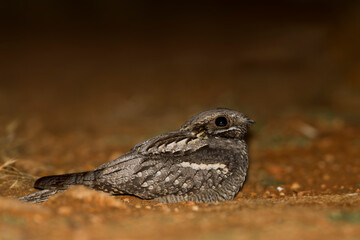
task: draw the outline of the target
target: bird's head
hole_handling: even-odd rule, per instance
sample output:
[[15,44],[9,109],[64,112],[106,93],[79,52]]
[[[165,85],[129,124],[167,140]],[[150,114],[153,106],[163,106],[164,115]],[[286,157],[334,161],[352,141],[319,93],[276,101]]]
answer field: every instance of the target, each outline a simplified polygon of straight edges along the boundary
[[254,124],[255,122],[244,115],[240,112],[233,110],[223,108],[219,108],[202,112],[194,116],[187,121],[180,129],[182,131],[189,131],[195,135],[203,135],[209,136],[230,138],[234,138],[243,139],[247,132],[249,124]]

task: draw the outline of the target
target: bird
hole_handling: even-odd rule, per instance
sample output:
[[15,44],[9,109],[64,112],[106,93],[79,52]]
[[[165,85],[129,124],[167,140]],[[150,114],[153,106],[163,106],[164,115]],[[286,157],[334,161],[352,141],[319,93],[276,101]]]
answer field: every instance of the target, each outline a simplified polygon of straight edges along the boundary
[[103,164],[91,171],[41,177],[35,183],[33,187],[41,191],[19,198],[22,201],[36,203],[46,201],[51,196],[64,191],[72,185],[82,185],[88,188],[108,193],[112,195],[132,195],[145,200],[152,200],[163,203],[172,203],[184,201],[191,201],[204,203],[233,200],[244,184],[248,168],[248,148],[245,140],[247,135],[249,126],[255,122],[242,113],[235,110],[224,108],[217,108],[201,112],[188,120],[178,130],[165,133],[135,145],[130,151],[115,159]]

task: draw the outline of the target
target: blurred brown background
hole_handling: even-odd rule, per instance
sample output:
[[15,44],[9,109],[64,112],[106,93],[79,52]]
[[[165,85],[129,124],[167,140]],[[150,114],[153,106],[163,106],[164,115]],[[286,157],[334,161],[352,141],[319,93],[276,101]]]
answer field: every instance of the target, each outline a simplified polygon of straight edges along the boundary
[[0,70],[0,107],[1,115],[21,116],[26,113],[39,114],[46,108],[46,115],[51,115],[61,119],[64,114],[80,114],[84,111],[89,111],[103,119],[109,114],[116,118],[136,112],[142,115],[157,113],[165,114],[170,111],[184,111],[192,114],[201,109],[220,106],[233,107],[251,115],[276,117],[279,112],[312,108],[341,108],[345,105],[354,110],[359,108],[360,75],[359,64],[360,4],[356,1],[209,1],[203,2],[139,1],[1,1]]

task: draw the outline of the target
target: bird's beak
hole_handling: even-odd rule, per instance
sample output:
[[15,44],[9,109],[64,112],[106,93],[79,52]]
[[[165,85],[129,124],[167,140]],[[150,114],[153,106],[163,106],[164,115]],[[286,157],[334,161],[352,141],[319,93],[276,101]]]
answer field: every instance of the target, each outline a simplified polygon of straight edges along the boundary
[[247,119],[247,123],[250,124],[255,124],[257,122],[253,121],[255,120]]

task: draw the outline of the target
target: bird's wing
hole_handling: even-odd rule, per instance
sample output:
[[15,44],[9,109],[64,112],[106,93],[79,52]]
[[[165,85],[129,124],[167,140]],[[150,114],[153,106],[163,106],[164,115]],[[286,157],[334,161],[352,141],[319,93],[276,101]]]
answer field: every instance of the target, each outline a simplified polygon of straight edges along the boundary
[[192,136],[184,132],[170,132],[153,138],[138,144],[132,148],[129,152],[123,155],[118,158],[103,164],[94,169],[94,171],[101,171],[105,174],[124,169],[141,162],[145,156],[158,155],[166,155],[170,154],[175,155],[182,155],[187,154],[200,148],[205,146],[205,143],[197,140],[196,136]]
[[205,189],[221,187],[222,182],[232,174],[232,170],[235,166],[237,156],[236,156],[229,150],[221,150],[208,146],[207,141],[196,138],[190,139],[180,135],[177,138],[173,136],[161,138],[156,141],[152,142],[145,147],[141,146],[136,149],[140,152],[135,153],[126,161],[122,161],[114,165],[111,164],[106,168],[102,170],[98,180],[105,185],[109,185],[125,193],[132,194],[146,199],[150,199],[171,194],[195,194]]

